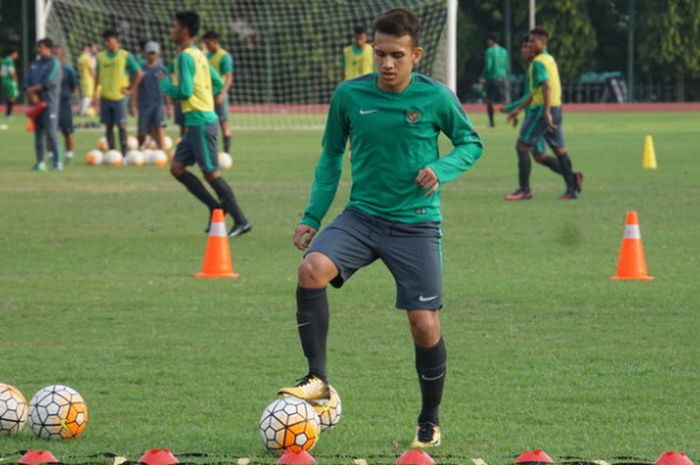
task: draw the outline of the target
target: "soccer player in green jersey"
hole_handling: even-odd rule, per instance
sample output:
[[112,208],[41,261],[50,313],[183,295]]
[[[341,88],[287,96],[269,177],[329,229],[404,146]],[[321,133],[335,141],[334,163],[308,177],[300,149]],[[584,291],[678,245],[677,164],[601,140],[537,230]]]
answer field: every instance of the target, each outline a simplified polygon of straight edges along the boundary
[[480,77],[480,81],[485,84],[487,113],[490,127],[495,127],[494,116],[494,103],[503,103],[505,99],[505,94],[509,65],[508,51],[503,47],[499,45],[496,34],[492,33],[488,35],[487,43],[487,47],[484,58],[484,67]]
[[[357,271],[380,258],[393,275],[396,285],[396,307],[405,310],[415,345],[415,358],[422,400],[413,447],[437,446],[441,439],[438,414],[446,373],[446,348],[442,337],[438,310],[442,307],[441,222],[440,198],[442,186],[471,168],[482,153],[482,143],[455,95],[444,85],[412,70],[424,54],[419,42],[419,20],[409,9],[397,8],[384,13],[374,22],[374,55],[377,71],[339,84],[332,98],[310,201],[293,236],[294,246],[307,252],[298,270],[297,305],[297,325],[304,354],[308,362],[308,373],[295,386],[280,388],[280,396],[290,395],[313,401],[329,398],[329,387],[326,366],[326,350],[329,316],[326,286],[340,287]],[[348,137],[352,138],[352,187],[347,209],[316,237],[317,231],[336,194]],[[451,141],[454,149],[444,157],[439,157],[438,136],[442,131]]]
[[229,104],[228,93],[233,81],[233,60],[231,54],[221,46],[219,34],[214,31],[208,31],[203,35],[202,40],[207,51],[207,58],[209,62],[222,78],[224,83],[222,89],[214,96],[215,102],[215,111],[219,120],[220,129],[222,133],[224,152],[229,153],[231,137],[231,130],[228,121],[228,116]]
[[[529,157],[518,157],[519,187],[514,193],[505,196],[505,200],[524,200],[531,199],[532,197],[529,181],[531,169],[531,165]],[[561,171],[557,158],[545,154],[545,145],[542,137],[534,143],[531,153],[536,162],[547,167],[554,172],[561,175]],[[528,73],[525,73],[523,91],[523,95],[518,99],[504,106],[500,111],[504,113],[509,113],[508,120],[517,124],[517,113],[512,113],[530,97],[530,89],[528,77]],[[535,55],[529,45],[529,35],[526,34],[523,38],[521,45],[521,55],[523,60],[529,65],[535,57]],[[531,114],[531,106],[526,104],[525,111],[526,118]]]
[[[161,91],[170,97],[179,101],[182,108],[186,130],[181,141],[177,146],[171,165],[171,174],[180,182],[197,198],[209,208],[210,216],[214,209],[222,208],[233,217],[234,223],[228,235],[232,237],[247,233],[252,229],[252,224],[246,219],[235,198],[232,188],[221,176],[218,169],[217,130],[217,116],[214,110],[214,94],[220,91],[223,83],[217,72],[212,68],[203,52],[194,45],[194,39],[200,28],[200,16],[194,11],[181,11],[176,13],[171,33],[172,39],[180,50],[174,61],[172,76],[163,78],[160,82]],[[198,178],[188,171],[187,166],[198,164],[206,180],[218,195],[219,201],[213,197]]]
[[529,153],[539,139],[543,138],[556,154],[562,176],[565,182],[566,190],[560,197],[561,200],[572,200],[578,198],[582,188],[583,176],[582,172],[574,172],[570,158],[565,148],[562,124],[562,111],[561,86],[557,65],[553,57],[547,51],[548,33],[543,27],[536,27],[529,32],[529,46],[535,56],[528,69],[528,80],[531,94],[511,113],[511,117],[529,106],[530,110],[521,128],[516,148],[520,165],[527,158],[529,164]]
[[7,56],[0,61],[0,77],[1,79],[6,101],[5,100],[6,106],[5,117],[8,118],[12,116],[13,107],[19,94],[19,90],[18,79],[15,64],[19,57],[19,51],[16,46],[12,46],[9,50]]

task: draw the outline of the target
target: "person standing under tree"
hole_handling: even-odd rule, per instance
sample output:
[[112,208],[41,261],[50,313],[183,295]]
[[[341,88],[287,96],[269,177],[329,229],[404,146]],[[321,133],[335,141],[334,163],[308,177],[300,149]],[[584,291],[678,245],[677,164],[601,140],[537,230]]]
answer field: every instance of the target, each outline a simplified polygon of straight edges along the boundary
[[[218,119],[214,110],[214,95],[221,90],[223,83],[217,72],[209,64],[203,52],[194,45],[194,38],[199,31],[200,23],[200,16],[195,11],[179,11],[175,15],[171,36],[179,51],[173,64],[173,72],[171,77],[165,77],[159,82],[162,92],[181,103],[186,129],[181,141],[177,146],[171,165],[171,174],[210,210],[208,225],[214,209],[223,208],[235,221],[228,235],[232,237],[248,233],[252,228],[252,224],[247,220],[237,202],[231,186],[221,177],[218,167],[218,154],[217,141]],[[192,174],[186,167],[198,163],[205,178],[220,199],[216,200],[197,177]]]
[[19,94],[18,78],[15,63],[19,57],[19,50],[16,45],[9,48],[7,56],[0,61],[0,78],[2,81],[2,85],[5,96],[5,102],[6,106],[5,117],[9,119],[12,115],[13,107]]
[[[326,289],[328,283],[339,289],[358,270],[379,259],[388,267],[396,283],[396,307],[405,310],[414,342],[416,367],[421,391],[422,403],[412,447],[429,447],[440,445],[439,409],[445,381],[447,356],[439,319],[442,306],[441,187],[472,167],[484,150],[479,138],[455,95],[442,84],[413,70],[422,57],[419,18],[410,10],[398,8],[384,13],[374,22],[374,57],[378,71],[341,83],[336,89],[331,101],[319,160],[309,202],[293,236],[293,244],[306,254],[298,269],[297,304],[297,326],[304,354],[308,363],[308,372],[296,385],[281,388],[277,394],[315,401],[330,398],[326,359],[329,311]],[[342,168],[344,151],[348,137],[352,139],[353,153],[351,194],[346,209],[313,240],[336,194]],[[454,149],[444,157],[439,156],[438,137],[442,131],[451,141]]]
[[484,58],[484,67],[479,81],[485,85],[486,103],[490,128],[495,126],[494,117],[494,103],[504,103],[506,87],[508,75],[508,51],[503,47],[499,45],[496,34],[490,33],[487,39],[487,47]]

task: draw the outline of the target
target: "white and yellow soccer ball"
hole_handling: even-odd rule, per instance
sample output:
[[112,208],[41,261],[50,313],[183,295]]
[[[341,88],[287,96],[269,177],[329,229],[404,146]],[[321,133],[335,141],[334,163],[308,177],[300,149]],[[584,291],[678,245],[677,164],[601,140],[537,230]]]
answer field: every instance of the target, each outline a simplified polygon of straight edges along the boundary
[[232,168],[233,164],[233,159],[231,155],[225,152],[220,152],[218,155],[218,164],[220,169],[222,169],[227,170]]
[[160,150],[153,150],[151,156],[153,166],[154,165],[158,167],[162,167],[166,165],[168,161],[168,158],[164,151]]
[[337,392],[333,386],[329,386],[330,392],[330,397],[328,400],[315,402],[310,402],[314,409],[318,413],[321,432],[324,432],[336,426],[339,422],[342,415],[342,405],[341,400]]
[[108,150],[108,142],[105,136],[101,136],[98,140],[96,144],[96,148],[101,151],[104,152]]
[[117,150],[108,150],[104,157],[103,162],[105,165],[116,166],[122,166],[122,162],[124,161],[124,157],[122,157],[122,153]]
[[132,135],[129,135],[127,139],[127,148],[129,151],[133,150],[137,150],[139,147],[138,138]]
[[259,423],[259,429],[263,443],[268,450],[277,454],[281,454],[287,450],[298,452],[311,450],[317,443],[320,433],[320,427],[318,415],[312,406],[307,402],[295,397],[284,397],[274,401],[265,408]]
[[82,397],[76,390],[64,385],[50,385],[38,391],[30,401],[29,410],[29,420],[33,431],[38,437],[46,439],[69,439],[79,436],[86,427],[88,420],[88,411],[87,406]]
[[86,155],[86,161],[87,165],[93,166],[102,165],[104,156],[103,152],[97,149],[94,149],[89,151]]
[[27,421],[28,405],[23,395],[16,387],[4,383],[0,383],[0,436],[5,435],[13,435],[19,433],[22,429]]
[[131,166],[143,166],[145,161],[144,160],[144,156],[142,152],[138,150],[130,150],[126,155],[124,161],[126,165]]

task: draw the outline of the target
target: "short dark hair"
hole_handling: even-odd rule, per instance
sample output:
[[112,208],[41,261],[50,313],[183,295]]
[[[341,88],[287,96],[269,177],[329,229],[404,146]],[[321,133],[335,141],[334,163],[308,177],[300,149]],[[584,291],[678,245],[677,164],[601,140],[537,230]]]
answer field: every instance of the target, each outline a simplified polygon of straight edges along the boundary
[[179,24],[184,28],[188,30],[190,37],[196,36],[199,31],[200,27],[200,17],[198,13],[190,10],[184,11],[179,11],[175,13],[175,21]]
[[6,50],[7,55],[10,55],[14,53],[19,53],[19,48],[17,45],[13,44],[7,47],[7,52]]
[[549,34],[545,28],[541,26],[536,26],[536,27],[530,30],[530,35],[532,35],[540,37],[547,41],[549,37]]
[[499,42],[499,37],[497,33],[493,32],[492,32],[488,34],[487,39],[497,43]]
[[107,29],[103,31],[102,36],[103,39],[114,38],[119,38],[119,35],[116,30],[112,29]]
[[378,32],[398,37],[406,35],[410,36],[413,46],[418,46],[420,39],[420,20],[411,10],[404,8],[394,8],[377,17],[374,23],[374,32]]
[[206,32],[205,33],[202,37],[203,40],[219,41],[220,40],[220,36],[216,31],[210,30]]
[[37,41],[36,45],[39,46],[43,46],[48,48],[51,49],[54,47],[54,43],[51,38],[46,37]]
[[354,28],[353,32],[354,36],[358,36],[367,33],[367,29],[362,25],[356,25]]

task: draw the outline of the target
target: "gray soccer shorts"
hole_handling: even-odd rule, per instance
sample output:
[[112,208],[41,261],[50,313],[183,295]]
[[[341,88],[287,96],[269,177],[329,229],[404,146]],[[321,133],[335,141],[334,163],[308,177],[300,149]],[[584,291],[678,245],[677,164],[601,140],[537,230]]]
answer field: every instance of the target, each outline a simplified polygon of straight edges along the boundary
[[441,308],[442,268],[441,230],[439,222],[406,223],[398,222],[376,217],[354,209],[347,209],[320,233],[313,242],[308,253],[317,252],[326,256],[335,264],[339,271],[339,275],[331,281],[331,285],[339,289],[355,272],[379,259],[384,262],[394,278],[396,285],[396,307],[405,310]]
[[544,117],[544,106],[537,106],[531,108],[522,125],[519,136],[518,141],[533,147],[542,139],[551,147],[564,147],[564,140],[562,124],[562,112],[560,107],[551,107],[551,113],[553,122],[556,127],[552,132],[548,130]]
[[205,125],[193,126],[187,126],[185,133],[181,141],[176,147],[174,159],[188,166],[198,163],[203,173],[207,174],[218,170],[218,154],[217,141],[218,123],[210,123]]
[[158,128],[162,128],[166,127],[166,121],[164,107],[161,103],[158,105],[154,105],[147,107],[139,107],[138,120],[138,132],[147,134]]
[[228,120],[229,102],[228,95],[226,95],[222,104],[215,103],[215,112],[220,122]]
[[72,111],[72,106],[70,101],[62,101],[59,103],[58,122],[58,127],[62,134],[70,134],[74,133],[74,129]]
[[100,119],[102,124],[125,125],[127,118],[127,100],[126,98],[119,100],[109,100],[101,97],[100,102]]

